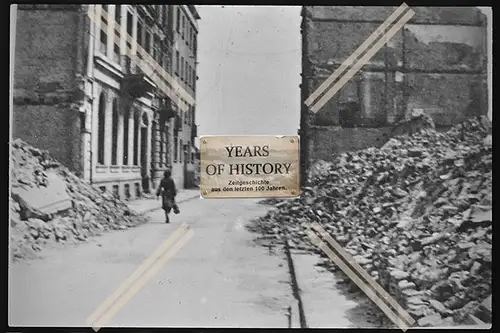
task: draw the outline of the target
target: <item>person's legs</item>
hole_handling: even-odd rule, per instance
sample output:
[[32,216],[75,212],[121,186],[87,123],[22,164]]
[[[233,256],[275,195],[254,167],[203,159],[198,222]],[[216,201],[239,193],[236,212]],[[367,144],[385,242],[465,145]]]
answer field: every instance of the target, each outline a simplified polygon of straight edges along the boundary
[[165,223],[170,223],[169,216],[169,212],[170,214],[171,208],[169,207],[164,210],[165,212]]

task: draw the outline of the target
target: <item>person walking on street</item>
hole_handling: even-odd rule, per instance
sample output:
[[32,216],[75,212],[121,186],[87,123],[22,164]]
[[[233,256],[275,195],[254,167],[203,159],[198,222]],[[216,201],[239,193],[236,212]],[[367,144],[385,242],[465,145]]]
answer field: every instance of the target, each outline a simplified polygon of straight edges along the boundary
[[162,198],[162,208],[165,212],[165,219],[166,219],[165,223],[170,223],[169,218],[169,214],[173,208],[175,214],[178,214],[180,212],[178,207],[175,202],[175,198],[177,194],[177,192],[174,180],[171,177],[171,172],[168,168],[164,173],[164,177],[161,181],[156,194],[157,200],[161,194]]

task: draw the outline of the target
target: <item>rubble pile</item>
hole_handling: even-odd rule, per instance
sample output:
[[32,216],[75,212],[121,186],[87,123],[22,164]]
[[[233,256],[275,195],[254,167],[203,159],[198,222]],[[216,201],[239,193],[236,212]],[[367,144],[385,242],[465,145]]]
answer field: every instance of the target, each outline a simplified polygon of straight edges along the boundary
[[[380,149],[372,148],[338,155],[333,163],[325,165],[322,171],[309,176],[310,187],[304,188],[301,198],[280,202],[258,222],[261,229],[281,241],[286,235],[291,246],[324,254],[310,242],[305,233],[306,227],[315,222],[323,226],[355,259],[375,279],[423,326],[434,326],[466,323],[481,301],[491,295],[492,239],[492,157],[491,124],[485,117],[468,120],[441,134],[430,127],[410,136],[394,137]],[[325,257],[324,265],[336,271],[334,264]]]
[[[66,168],[52,158],[47,152],[32,147],[18,139],[12,143],[11,172],[11,183],[12,187],[10,202],[11,244],[11,254],[14,260],[36,257],[36,252],[41,250],[44,245],[51,243],[79,242],[84,241],[90,236],[99,235],[102,231],[124,229],[146,222],[146,218],[130,210],[127,205],[110,194],[95,188],[78,178]],[[64,184],[68,205],[67,209],[55,210],[55,213],[47,213],[33,206],[17,193],[22,189],[26,194],[41,188],[51,188],[48,174],[54,174]],[[51,192],[46,195],[51,197]]]

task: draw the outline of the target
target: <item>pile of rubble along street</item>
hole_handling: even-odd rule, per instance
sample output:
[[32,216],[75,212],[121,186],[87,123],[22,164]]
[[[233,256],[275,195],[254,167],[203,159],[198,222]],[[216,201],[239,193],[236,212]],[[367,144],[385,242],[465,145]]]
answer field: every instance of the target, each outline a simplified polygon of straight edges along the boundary
[[491,124],[486,117],[468,119],[443,134],[429,127],[411,136],[396,136],[379,149],[373,148],[337,155],[332,163],[325,165],[323,171],[309,178],[310,185],[304,189],[300,198],[281,201],[264,217],[258,221],[260,229],[274,237],[279,243],[286,235],[292,247],[319,253],[323,256],[323,264],[334,271],[339,269],[312,244],[304,231],[313,222],[319,223],[350,253],[360,265],[416,319],[421,326],[433,326],[463,324],[469,320],[481,301],[491,295],[492,241],[492,147]]
[[[48,152],[34,148],[17,138],[12,144],[11,171],[11,183],[12,187],[10,201],[11,245],[11,254],[14,260],[33,258],[46,245],[51,243],[80,242],[84,241],[90,236],[98,235],[107,230],[114,230],[123,229],[147,222],[146,218],[130,210],[126,204],[118,200],[109,193],[104,193],[75,176],[66,168],[49,156]],[[48,214],[33,207],[17,193],[21,189],[28,194],[41,188],[51,189],[47,174],[55,174],[65,186],[66,190],[63,195],[67,197],[69,202],[69,208],[52,214]],[[47,196],[51,196],[50,191]]]

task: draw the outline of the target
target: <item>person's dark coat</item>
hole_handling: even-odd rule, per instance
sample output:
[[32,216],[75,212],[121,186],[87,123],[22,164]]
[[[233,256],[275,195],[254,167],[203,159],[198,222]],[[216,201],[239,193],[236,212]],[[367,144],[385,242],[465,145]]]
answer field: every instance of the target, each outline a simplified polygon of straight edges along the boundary
[[162,208],[168,212],[177,205],[175,203],[175,198],[177,194],[177,190],[174,182],[172,178],[163,178],[161,181],[157,191],[157,196],[162,195]]

